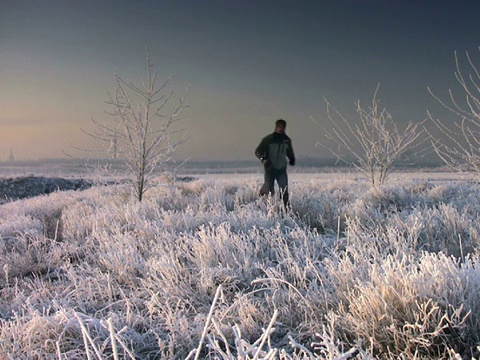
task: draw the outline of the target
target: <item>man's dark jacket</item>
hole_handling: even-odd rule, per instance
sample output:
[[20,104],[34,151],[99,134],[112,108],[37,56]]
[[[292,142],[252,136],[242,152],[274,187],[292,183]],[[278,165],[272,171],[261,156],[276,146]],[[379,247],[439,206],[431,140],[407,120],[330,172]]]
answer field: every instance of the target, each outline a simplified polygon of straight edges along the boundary
[[287,165],[286,157],[288,157],[290,165],[295,165],[295,159],[291,139],[286,134],[282,134],[275,132],[273,132],[262,139],[261,142],[255,151],[255,155],[267,166],[276,169],[285,169]]

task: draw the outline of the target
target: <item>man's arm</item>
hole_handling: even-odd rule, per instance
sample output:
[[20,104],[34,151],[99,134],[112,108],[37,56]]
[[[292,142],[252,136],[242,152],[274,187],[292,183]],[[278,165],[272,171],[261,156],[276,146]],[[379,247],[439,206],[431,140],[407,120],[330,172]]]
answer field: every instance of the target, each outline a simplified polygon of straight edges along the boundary
[[295,157],[291,140],[290,140],[288,149],[287,150],[287,156],[289,159],[289,164],[292,166],[296,165],[295,164]]
[[268,157],[269,137],[270,136],[265,136],[255,150],[255,154],[258,159],[262,160],[262,161]]

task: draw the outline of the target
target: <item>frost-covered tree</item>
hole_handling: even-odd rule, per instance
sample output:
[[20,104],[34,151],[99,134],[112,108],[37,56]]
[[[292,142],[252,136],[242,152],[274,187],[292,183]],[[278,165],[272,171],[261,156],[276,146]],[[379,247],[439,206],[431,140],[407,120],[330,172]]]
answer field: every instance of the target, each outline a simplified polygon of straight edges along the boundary
[[461,68],[459,57],[455,51],[455,63],[456,67],[455,76],[460,86],[462,92],[462,96],[455,96],[453,90],[449,89],[450,105],[442,100],[429,88],[430,94],[444,107],[454,114],[457,120],[449,123],[439,120],[429,113],[429,117],[433,122],[443,136],[443,140],[437,139],[432,142],[435,151],[447,166],[455,170],[463,171],[470,170],[480,173],[480,75],[478,66],[475,64],[468,52],[465,52],[468,70],[466,74]]
[[327,116],[329,120],[329,126],[322,126],[327,140],[323,142],[319,141],[317,144],[327,149],[342,162],[353,166],[366,175],[373,187],[381,186],[387,179],[395,164],[402,159],[417,155],[411,151],[422,143],[424,131],[422,125],[424,121],[414,123],[410,121],[402,131],[385,108],[380,108],[377,96],[379,87],[376,88],[371,105],[367,107],[363,106],[359,100],[355,103],[359,119],[353,121],[344,117],[336,109],[332,109],[327,100]]
[[142,86],[138,86],[126,81],[120,76],[116,76],[116,89],[114,94],[109,96],[107,103],[111,106],[110,121],[106,122],[100,122],[92,118],[94,130],[88,134],[103,144],[105,153],[112,154],[114,158],[124,159],[130,176],[131,176],[136,198],[140,201],[148,188],[151,175],[170,160],[178,145],[186,141],[185,135],[182,131],[174,129],[174,124],[181,119],[181,115],[186,107],[185,101],[188,90],[176,102],[173,97],[174,91],[167,88],[171,80],[171,75],[161,85],[157,85],[157,73],[152,71],[152,65],[148,48],[146,51],[147,79],[143,81]]

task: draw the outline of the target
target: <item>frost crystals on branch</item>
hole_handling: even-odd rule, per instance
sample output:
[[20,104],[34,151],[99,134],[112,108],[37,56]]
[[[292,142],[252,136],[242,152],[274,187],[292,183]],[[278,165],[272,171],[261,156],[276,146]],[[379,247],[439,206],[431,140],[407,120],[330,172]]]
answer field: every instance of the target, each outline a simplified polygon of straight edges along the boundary
[[88,134],[110,148],[106,152],[113,152],[113,158],[119,157],[124,160],[133,184],[136,198],[140,201],[148,188],[150,176],[169,160],[180,144],[186,142],[186,136],[182,131],[173,129],[173,125],[181,119],[180,115],[186,107],[185,102],[188,91],[175,102],[173,98],[173,90],[166,90],[171,79],[171,75],[162,85],[157,86],[157,74],[153,72],[148,48],[146,52],[147,68],[147,79],[140,88],[116,75],[116,90],[114,96],[109,94],[110,99],[106,102],[112,107],[111,122],[107,123],[102,123],[92,118],[95,130]]
[[372,186],[377,187],[385,183],[396,162],[404,160],[408,153],[410,158],[418,154],[409,152],[418,146],[424,141],[420,138],[424,131],[421,127],[425,120],[417,123],[409,122],[404,130],[400,130],[390,114],[384,109],[379,109],[377,95],[379,87],[377,86],[371,106],[366,109],[357,101],[356,106],[360,121],[355,123],[345,118],[336,110],[331,111],[327,101],[327,115],[332,127],[323,129],[329,144],[317,142],[317,144],[327,149],[342,162],[355,167],[367,176]]

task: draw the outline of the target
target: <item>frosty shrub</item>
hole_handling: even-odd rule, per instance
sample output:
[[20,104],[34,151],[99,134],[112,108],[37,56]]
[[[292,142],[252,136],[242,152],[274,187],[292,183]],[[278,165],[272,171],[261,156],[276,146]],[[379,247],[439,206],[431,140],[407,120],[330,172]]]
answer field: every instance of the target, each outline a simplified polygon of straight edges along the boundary
[[181,119],[181,115],[186,107],[185,103],[187,92],[175,102],[173,98],[174,92],[168,88],[171,76],[161,85],[157,85],[157,74],[153,72],[148,48],[146,52],[147,68],[147,77],[144,81],[142,86],[137,86],[116,75],[116,90],[107,103],[112,107],[110,122],[100,122],[92,118],[94,130],[88,134],[103,145],[100,151],[113,154],[114,159],[120,158],[125,161],[134,190],[135,197],[140,201],[150,185],[151,176],[157,171],[171,158],[178,146],[186,140],[185,135],[180,135],[179,130],[173,127]]
[[2,358],[103,359],[373,359],[465,358],[478,357],[480,303],[479,214],[480,192],[475,184],[458,181],[419,182],[408,178],[374,190],[368,182],[334,178],[326,180],[292,174],[292,213],[278,212],[277,199],[256,198],[261,179],[216,178],[212,176],[152,188],[140,202],[131,200],[124,185],[96,186],[81,192],[66,192],[12,202],[0,206],[0,352]]
[[468,71],[462,70],[461,60],[455,51],[455,63],[456,67],[455,76],[462,92],[462,96],[456,96],[452,90],[449,90],[450,104],[442,100],[429,89],[430,92],[440,104],[451,112],[458,120],[456,121],[442,121],[434,117],[430,113],[430,118],[442,135],[444,139],[437,139],[432,142],[436,153],[443,160],[446,165],[455,170],[460,171],[471,171],[480,172],[480,91],[479,82],[480,78],[478,67],[473,60],[470,54],[466,51],[465,55]]
[[327,101],[327,116],[330,121],[330,127],[322,127],[327,140],[316,143],[327,149],[341,161],[356,168],[367,177],[372,187],[378,187],[384,184],[397,162],[404,161],[406,156],[413,157],[412,151],[416,149],[424,140],[423,136],[425,132],[422,127],[423,122],[409,122],[403,130],[399,128],[397,124],[385,108],[380,108],[377,96],[378,88],[377,86],[371,105],[366,108],[359,100],[356,104],[359,121],[353,121],[345,118],[336,110],[331,111]]

